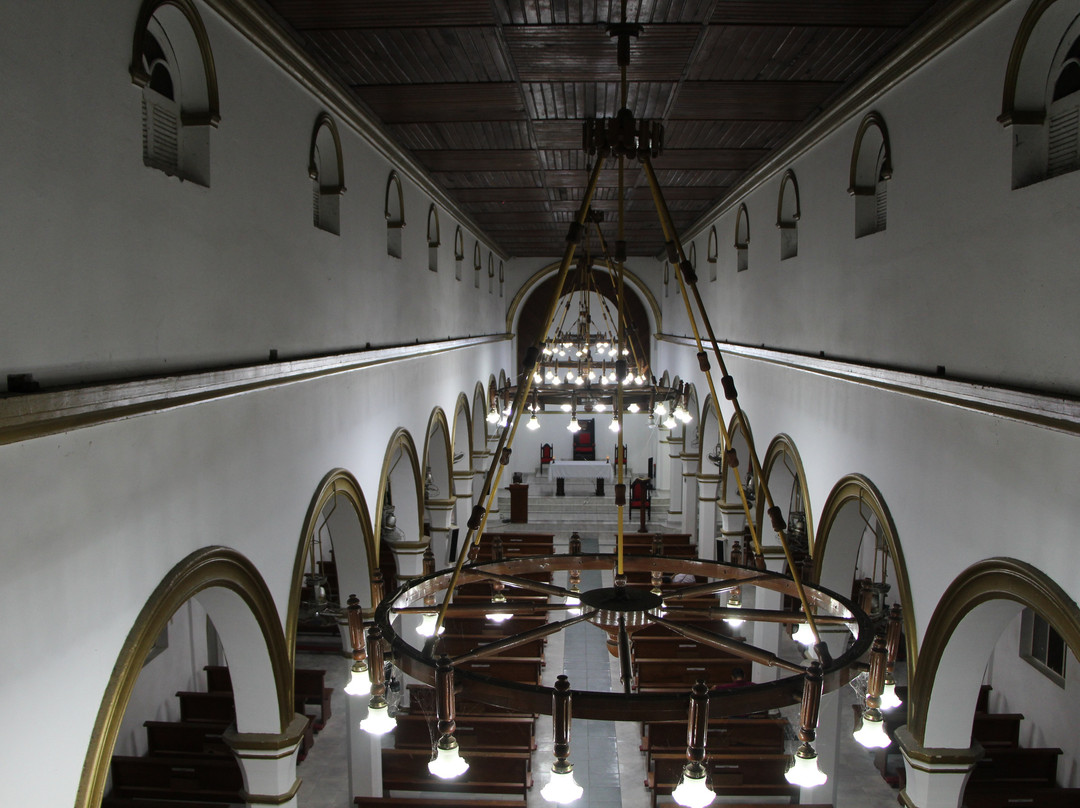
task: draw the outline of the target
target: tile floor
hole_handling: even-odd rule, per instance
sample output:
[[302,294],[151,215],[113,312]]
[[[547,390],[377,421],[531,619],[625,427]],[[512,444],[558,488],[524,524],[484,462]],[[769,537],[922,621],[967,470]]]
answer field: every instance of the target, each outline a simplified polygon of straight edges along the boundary
[[[636,724],[577,720],[572,723],[571,755],[578,783],[586,790],[579,805],[591,808],[647,808],[650,797],[643,784],[645,775]],[[299,793],[300,808],[349,808],[345,697],[341,689],[346,680],[349,666],[346,658],[327,654],[298,654],[297,666],[327,669],[327,684],[334,687],[333,717],[317,736],[314,748],[297,770],[304,782]],[[543,684],[552,685],[559,674],[565,672],[573,685],[582,682],[591,689],[620,689],[618,662],[606,650],[604,642],[597,642],[595,627],[581,623],[549,638]],[[842,732],[836,772],[829,773],[837,785],[835,808],[894,808],[898,794],[876,773],[870,753],[862,749],[846,731]],[[538,748],[533,760],[534,786],[527,799],[527,808],[547,808],[552,805],[539,796],[553,761],[551,719],[541,715],[536,728]],[[580,531],[584,552],[597,551],[602,537],[603,549],[612,541],[614,529],[589,529]],[[531,523],[513,526],[535,532],[555,532],[557,542],[568,540],[569,532],[565,525]],[[857,699],[851,688],[844,688],[841,726],[850,726],[850,706]],[[583,572],[582,588],[612,584],[597,572]],[[808,801],[830,802],[832,781],[808,794]],[[797,722],[797,708],[788,708],[789,719]]]

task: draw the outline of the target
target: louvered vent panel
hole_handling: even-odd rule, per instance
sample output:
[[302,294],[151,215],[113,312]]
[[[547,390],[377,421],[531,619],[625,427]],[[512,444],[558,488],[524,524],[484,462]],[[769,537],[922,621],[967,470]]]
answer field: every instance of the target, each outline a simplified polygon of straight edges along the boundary
[[1076,170],[1080,165],[1078,150],[1078,128],[1080,128],[1080,107],[1072,107],[1055,112],[1052,116],[1049,125],[1048,171],[1050,177]]
[[178,173],[179,123],[177,111],[174,107],[156,102],[149,98],[143,97],[143,135],[144,161],[147,166],[159,169],[170,175]]
[[887,185],[885,181],[878,181],[875,194],[875,202],[876,206],[875,213],[875,225],[874,232],[880,232],[886,230],[887,192]]
[[313,184],[313,222],[316,227],[320,227],[320,190],[317,179]]

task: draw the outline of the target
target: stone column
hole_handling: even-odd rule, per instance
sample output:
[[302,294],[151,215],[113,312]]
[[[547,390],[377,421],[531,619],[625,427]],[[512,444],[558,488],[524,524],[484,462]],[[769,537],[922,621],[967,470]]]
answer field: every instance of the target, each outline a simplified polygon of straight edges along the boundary
[[669,446],[670,494],[668,524],[676,524],[681,525],[683,509],[682,460],[682,439],[670,437],[668,441]]
[[698,557],[707,560],[716,560],[716,542],[717,498],[720,478],[718,474],[699,473],[697,479],[698,503]]
[[244,784],[243,798],[248,806],[287,806],[291,808],[298,806],[297,793],[301,783],[296,774],[297,758],[306,723],[306,717],[295,714],[285,731],[279,734],[257,733],[239,733],[233,724],[222,737],[237,759],[243,774]]
[[[458,552],[466,538],[468,520],[470,516],[473,502],[472,497],[474,473],[471,468],[463,470],[455,470],[453,474],[454,486],[454,492],[456,497],[453,526],[458,530],[458,539],[457,546]],[[451,563],[456,562],[456,557],[448,559]]]
[[682,497],[683,509],[681,524],[681,532],[690,534],[692,543],[697,541],[697,513],[698,509],[697,496],[697,479],[699,458],[697,454],[684,454],[682,456],[682,479],[683,493]]
[[977,761],[983,757],[983,748],[977,743],[966,749],[936,748],[925,748],[918,742],[905,725],[896,730],[895,736],[904,758],[906,771],[906,787],[900,791],[899,802],[907,808],[959,808],[967,781]]
[[426,500],[426,508],[431,528],[431,544],[436,561],[436,567],[441,569],[449,565],[449,548],[450,532],[454,515],[455,497],[447,499]]
[[670,492],[671,487],[670,476],[670,465],[669,458],[670,452],[669,441],[667,437],[659,437],[657,452],[655,459],[655,473],[654,488],[657,490]]
[[719,510],[721,526],[720,538],[723,543],[723,557],[716,559],[722,561],[730,558],[730,552],[732,544],[737,541],[741,542],[744,528],[746,524],[745,514],[741,502],[718,502],[717,506]]

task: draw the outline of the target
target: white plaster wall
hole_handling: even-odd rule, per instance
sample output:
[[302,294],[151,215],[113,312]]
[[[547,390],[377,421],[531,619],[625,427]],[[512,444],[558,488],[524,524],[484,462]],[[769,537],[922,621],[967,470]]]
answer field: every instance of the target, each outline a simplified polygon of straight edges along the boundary
[[[532,431],[525,428],[529,414],[525,413],[515,436],[509,471],[504,474],[503,484],[508,484],[511,478],[509,472],[517,471],[535,474],[539,466],[541,445],[549,442],[552,446],[555,459],[564,460],[572,459],[572,435],[566,428],[571,416],[560,411],[547,411],[538,415],[539,429]],[[642,475],[646,474],[648,457],[658,457],[658,441],[657,430],[648,428],[647,415],[626,413],[624,417],[623,426],[630,472]],[[579,420],[586,418],[595,418],[595,428],[596,460],[608,458],[614,460],[616,435],[607,428],[611,421],[611,411],[600,413],[578,413]]]
[[1058,785],[1071,788],[1080,787],[1080,739],[1075,730],[1075,710],[1062,709],[1062,704],[1075,705],[1080,697],[1076,657],[1067,650],[1065,688],[1061,687],[1020,657],[1021,616],[1017,616],[1004,630],[995,648],[988,667],[988,683],[993,687],[990,696],[990,713],[1022,713],[1025,718],[1020,727],[1020,744],[1024,747],[1057,747],[1063,750],[1058,766]]
[[[205,6],[197,2],[211,42],[220,91],[221,123],[211,134],[211,184],[207,189],[144,167],[142,160],[140,92],[127,73],[138,0],[124,0],[93,9],[78,0],[47,0],[32,4],[5,4],[0,10],[5,125],[0,130],[0,186],[5,197],[0,282],[10,303],[0,321],[0,385],[8,373],[29,372],[51,384],[267,359],[272,348],[282,357],[502,331],[503,302],[495,295],[454,279],[452,240],[457,221],[441,209],[440,272],[429,271],[426,223],[430,200],[405,174],[366,145],[340,116],[334,116],[341,133],[346,191],[341,201],[341,236],[313,227],[308,159],[314,121],[326,105],[297,85]],[[384,205],[386,181],[392,167],[403,177],[406,219],[402,260],[387,256]],[[465,248],[470,260],[477,237],[466,231]]]

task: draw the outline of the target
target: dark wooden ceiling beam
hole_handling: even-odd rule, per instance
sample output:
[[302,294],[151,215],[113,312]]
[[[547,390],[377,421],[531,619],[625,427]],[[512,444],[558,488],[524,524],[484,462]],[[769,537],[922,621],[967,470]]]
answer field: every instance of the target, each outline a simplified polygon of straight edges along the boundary
[[715,7],[711,19],[712,24],[771,25],[781,24],[813,26],[908,27],[931,5],[925,0],[835,0],[774,0],[764,3],[759,0],[726,0]]
[[803,121],[841,88],[842,84],[831,82],[784,82],[736,81],[732,82],[687,82],[682,85],[679,96],[671,112],[671,120],[708,120],[723,119],[773,121]]
[[452,84],[357,86],[352,88],[385,123],[402,123],[452,121],[507,121],[526,119],[526,110],[517,83]]
[[541,170],[537,152],[533,150],[474,149],[470,150],[458,149],[456,150],[418,150],[413,153],[429,170],[435,172]]
[[324,29],[418,27],[468,25],[472,24],[493,25],[497,20],[490,0],[410,0],[406,3],[399,0],[270,0],[272,6],[297,30]]

